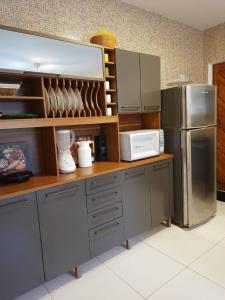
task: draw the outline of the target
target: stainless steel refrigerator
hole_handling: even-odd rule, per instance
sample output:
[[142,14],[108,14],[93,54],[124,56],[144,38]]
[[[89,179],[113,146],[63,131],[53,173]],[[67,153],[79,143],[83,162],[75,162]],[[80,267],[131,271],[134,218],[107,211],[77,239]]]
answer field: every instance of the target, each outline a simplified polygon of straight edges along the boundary
[[186,85],[162,90],[162,126],[165,136],[165,149],[166,153],[172,153],[175,155],[174,160],[174,181],[175,213],[173,221],[180,226],[185,227],[190,227],[201,223],[212,217],[216,212],[216,91],[215,87],[211,85]]

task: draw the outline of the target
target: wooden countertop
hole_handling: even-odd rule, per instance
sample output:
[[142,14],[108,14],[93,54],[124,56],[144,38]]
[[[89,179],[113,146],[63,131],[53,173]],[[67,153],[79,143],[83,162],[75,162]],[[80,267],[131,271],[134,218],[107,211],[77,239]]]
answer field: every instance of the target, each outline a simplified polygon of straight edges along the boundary
[[92,167],[86,168],[77,168],[75,173],[65,174],[58,176],[35,176],[31,177],[29,181],[24,183],[17,184],[13,184],[2,186],[0,186],[0,200],[2,200],[14,196],[22,195],[23,194],[33,192],[55,186],[72,182],[74,181],[86,179],[92,177],[122,170],[143,165],[149,164],[172,158],[174,156],[170,154],[165,154],[158,156],[131,162],[122,162],[118,163],[114,162],[95,162]]

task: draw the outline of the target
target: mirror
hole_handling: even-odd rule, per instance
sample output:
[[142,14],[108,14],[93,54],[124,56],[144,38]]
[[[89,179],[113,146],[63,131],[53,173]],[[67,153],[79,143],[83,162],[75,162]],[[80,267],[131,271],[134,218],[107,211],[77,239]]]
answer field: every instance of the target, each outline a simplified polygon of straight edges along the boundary
[[0,52],[0,70],[8,71],[35,72],[51,74],[57,74],[61,76],[67,76],[96,79],[104,79],[103,64],[103,48],[66,41],[28,34],[28,33],[17,32],[0,28],[0,39],[1,43]]

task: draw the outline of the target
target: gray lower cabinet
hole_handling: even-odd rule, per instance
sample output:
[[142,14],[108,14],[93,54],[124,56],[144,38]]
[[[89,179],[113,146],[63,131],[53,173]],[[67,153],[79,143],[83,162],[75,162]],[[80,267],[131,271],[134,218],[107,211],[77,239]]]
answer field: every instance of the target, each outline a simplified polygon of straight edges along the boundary
[[173,187],[173,164],[172,159],[154,163],[148,166],[150,175],[149,180],[150,185],[151,189],[151,218],[153,227],[159,225],[163,220],[172,218],[174,212]]
[[35,193],[32,193],[0,201],[0,300],[11,300],[20,295],[30,290],[44,282],[44,274],[43,269],[41,247],[39,227],[36,197]]
[[46,280],[50,280],[60,274],[72,269],[90,258],[87,218],[87,214],[84,181],[78,181],[78,182],[67,184],[49,189],[44,190],[37,193],[42,245],[45,275]]
[[148,178],[148,169],[146,165],[141,167],[133,168],[127,170],[123,172],[123,205],[124,225],[124,229],[125,239],[128,239],[142,232],[149,230],[151,226],[150,201],[150,188]]
[[141,53],[140,56],[140,61],[141,83],[141,96],[142,110],[143,112],[160,111],[161,109],[161,94],[160,89],[161,91],[160,80],[160,57],[155,56]]
[[140,70],[139,57],[139,53],[129,51],[120,49],[116,49],[116,70],[117,78],[118,112],[141,112],[140,87]]

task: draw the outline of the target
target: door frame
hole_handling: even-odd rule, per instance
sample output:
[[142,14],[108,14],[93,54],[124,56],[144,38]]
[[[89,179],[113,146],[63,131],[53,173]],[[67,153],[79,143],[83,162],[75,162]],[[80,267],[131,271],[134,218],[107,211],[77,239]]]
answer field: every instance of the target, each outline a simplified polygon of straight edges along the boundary
[[208,63],[208,84],[213,84],[213,66],[217,64],[224,63],[225,63],[225,60],[221,60],[223,61],[217,61],[212,63]]
[[[213,84],[213,66],[217,64],[224,63],[225,63],[225,60],[220,60],[222,61],[217,61],[210,63],[208,63],[208,84]],[[225,202],[225,191],[222,191],[217,189],[217,200],[219,200]],[[216,140],[216,144],[217,146],[217,142]]]

